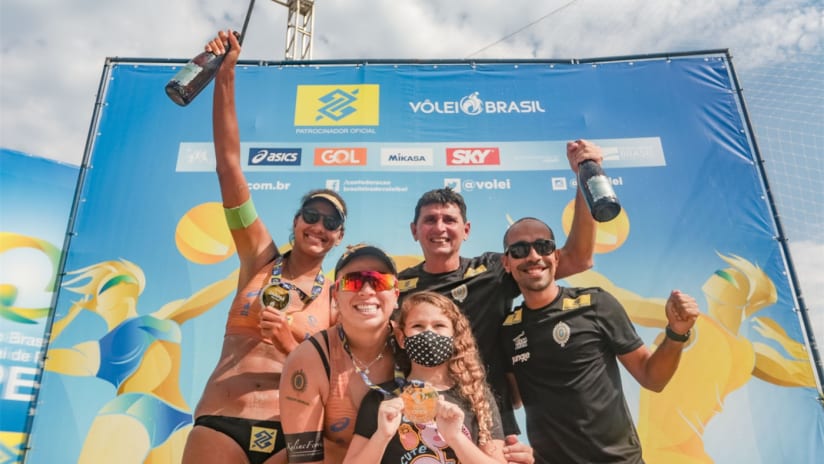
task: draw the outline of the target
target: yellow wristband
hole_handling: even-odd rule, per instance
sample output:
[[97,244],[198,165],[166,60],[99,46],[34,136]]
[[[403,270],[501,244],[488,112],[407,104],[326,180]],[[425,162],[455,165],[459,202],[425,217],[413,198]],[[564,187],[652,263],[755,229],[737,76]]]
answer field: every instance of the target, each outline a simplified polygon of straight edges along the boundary
[[237,207],[229,208],[224,208],[224,211],[227,223],[230,230],[237,230],[249,227],[258,217],[255,207],[251,198],[251,196],[247,201]]

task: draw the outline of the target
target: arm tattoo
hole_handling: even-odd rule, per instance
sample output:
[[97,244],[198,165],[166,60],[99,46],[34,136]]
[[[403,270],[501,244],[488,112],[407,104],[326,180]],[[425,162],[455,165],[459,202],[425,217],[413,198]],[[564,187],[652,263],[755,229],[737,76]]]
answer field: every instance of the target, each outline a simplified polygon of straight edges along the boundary
[[302,463],[320,461],[324,461],[324,448],[322,431],[314,431],[312,432],[306,432],[284,435],[289,463]]

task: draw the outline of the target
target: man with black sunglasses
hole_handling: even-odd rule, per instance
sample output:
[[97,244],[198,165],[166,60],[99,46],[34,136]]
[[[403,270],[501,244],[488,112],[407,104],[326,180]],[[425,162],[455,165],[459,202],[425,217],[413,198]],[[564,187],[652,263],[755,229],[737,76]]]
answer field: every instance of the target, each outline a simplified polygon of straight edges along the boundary
[[[520,432],[510,401],[507,383],[499,348],[501,324],[512,307],[513,301],[520,293],[517,285],[504,270],[501,260],[503,254],[496,252],[487,252],[472,259],[460,256],[460,245],[469,237],[470,223],[467,219],[467,208],[462,195],[448,188],[427,191],[418,201],[410,228],[414,239],[419,242],[424,255],[424,262],[400,272],[401,299],[416,292],[427,290],[439,293],[450,298],[460,307],[471,323],[487,372],[487,379],[498,401],[508,445],[505,450],[508,461],[531,462],[532,456],[529,447],[517,442],[517,436]],[[564,256],[563,265],[558,273],[560,278],[591,268],[594,250],[596,226],[579,188],[575,200],[575,207],[571,230],[565,245],[558,252]],[[593,160],[600,164],[602,157],[600,148],[591,142],[578,140],[567,144],[567,156],[571,169],[576,173],[580,163],[586,160]]]
[[618,360],[644,388],[658,392],[664,388],[675,372],[683,349],[700,311],[694,298],[674,289],[663,308],[669,324],[653,352],[644,345],[623,307],[614,296],[600,288],[566,288],[556,285],[555,276],[563,258],[555,248],[553,230],[536,218],[524,218],[513,223],[504,235],[504,266],[518,284],[525,301],[505,319],[500,347],[504,350],[515,385],[515,399],[521,399],[526,412],[527,432],[537,463],[643,463],[640,443],[622,390]]

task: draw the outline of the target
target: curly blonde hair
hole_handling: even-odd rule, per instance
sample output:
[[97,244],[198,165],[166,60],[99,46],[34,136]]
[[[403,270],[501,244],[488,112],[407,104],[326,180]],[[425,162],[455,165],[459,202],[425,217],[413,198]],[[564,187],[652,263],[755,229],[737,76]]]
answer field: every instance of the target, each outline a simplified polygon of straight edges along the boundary
[[[469,403],[478,423],[478,445],[484,445],[491,441],[492,414],[491,409],[487,396],[486,376],[476,343],[469,322],[458,307],[449,299],[437,293],[429,291],[423,291],[406,297],[401,307],[396,321],[402,331],[405,326],[406,318],[413,308],[422,303],[428,303],[442,310],[444,315],[452,322],[454,347],[453,354],[447,364],[449,376],[457,385],[459,395]],[[409,361],[405,354],[399,358],[399,364],[408,375],[410,367]]]

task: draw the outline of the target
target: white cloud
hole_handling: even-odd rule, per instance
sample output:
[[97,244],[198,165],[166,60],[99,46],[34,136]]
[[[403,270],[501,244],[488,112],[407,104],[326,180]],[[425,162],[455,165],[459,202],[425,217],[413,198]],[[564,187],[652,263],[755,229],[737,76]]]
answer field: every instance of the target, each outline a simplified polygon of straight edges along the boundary
[[[314,59],[379,58],[424,59],[464,58],[494,43],[475,58],[584,58],[708,49],[731,48],[738,69],[788,57],[796,51],[824,54],[824,5],[814,0],[702,0],[688,1],[632,0],[595,1],[589,0],[538,2],[531,0],[494,1],[490,0],[466,1],[409,0],[395,3],[379,0],[324,0],[315,2]],[[240,29],[248,0],[145,0],[138,2],[123,0],[62,2],[55,0],[2,0],[0,12],[0,146],[79,165],[81,159],[105,57],[188,58],[197,53],[218,28]],[[250,22],[242,59],[279,60],[283,58],[286,29],[286,8],[271,1],[258,1]],[[495,42],[523,29],[500,44]]]

